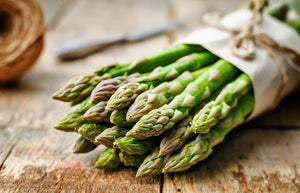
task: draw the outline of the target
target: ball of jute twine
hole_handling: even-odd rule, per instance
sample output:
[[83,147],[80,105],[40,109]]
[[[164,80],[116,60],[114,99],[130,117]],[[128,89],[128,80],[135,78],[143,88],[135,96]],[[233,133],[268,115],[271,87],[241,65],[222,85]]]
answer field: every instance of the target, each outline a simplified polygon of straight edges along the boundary
[[34,0],[0,0],[0,84],[17,80],[32,66],[39,56],[43,48],[44,32],[44,20],[42,11],[38,3]]
[[265,1],[259,0],[249,0],[249,6],[251,10],[252,14],[250,21],[239,29],[232,29],[225,26],[220,23],[221,16],[217,13],[209,14],[205,15],[203,19],[205,23],[211,26],[224,31],[228,32],[232,34],[232,36],[229,40],[228,45],[233,55],[234,55],[245,60],[253,60],[255,57],[256,47],[265,50],[274,61],[274,64],[277,65],[280,72],[282,82],[279,90],[276,96],[274,106],[276,106],[281,99],[283,94],[284,88],[288,81],[289,77],[288,77],[284,63],[284,60],[287,61],[290,66],[299,72],[300,72],[300,53],[293,49],[287,46],[281,44],[272,39],[272,38],[261,29],[261,25],[263,18],[263,10],[266,5]]

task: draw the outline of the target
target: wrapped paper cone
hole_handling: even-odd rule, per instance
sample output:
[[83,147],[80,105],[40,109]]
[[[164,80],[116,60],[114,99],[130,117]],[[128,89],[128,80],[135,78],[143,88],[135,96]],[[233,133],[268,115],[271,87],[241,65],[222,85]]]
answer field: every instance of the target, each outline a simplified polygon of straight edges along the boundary
[[42,11],[38,3],[34,0],[0,0],[0,84],[17,80],[31,67],[38,58],[43,48],[44,30],[44,20]]

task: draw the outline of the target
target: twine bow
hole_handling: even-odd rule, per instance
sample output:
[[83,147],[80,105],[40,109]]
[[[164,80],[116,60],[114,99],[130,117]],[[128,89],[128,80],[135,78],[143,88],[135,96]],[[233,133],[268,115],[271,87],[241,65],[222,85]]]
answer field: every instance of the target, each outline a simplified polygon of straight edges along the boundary
[[255,58],[256,47],[265,50],[275,62],[279,69],[281,75],[282,83],[278,92],[276,103],[282,98],[282,94],[283,89],[287,83],[288,77],[284,64],[283,60],[287,61],[291,67],[300,72],[300,55],[297,51],[286,46],[282,45],[275,41],[268,35],[264,33],[260,26],[262,22],[263,18],[263,10],[266,5],[266,2],[262,0],[249,0],[249,6],[252,12],[252,16],[249,22],[244,26],[239,29],[232,29],[220,24],[220,14],[205,15],[203,19],[205,23],[211,26],[230,33],[233,34],[228,43],[228,45],[233,54],[238,57],[247,60],[251,60]]

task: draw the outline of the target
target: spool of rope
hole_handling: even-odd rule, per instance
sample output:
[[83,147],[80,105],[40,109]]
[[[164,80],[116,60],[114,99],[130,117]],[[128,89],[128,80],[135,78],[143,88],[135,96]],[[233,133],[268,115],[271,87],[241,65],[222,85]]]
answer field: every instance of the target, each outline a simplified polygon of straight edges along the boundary
[[17,80],[33,65],[38,58],[43,48],[44,32],[44,22],[43,13],[38,3],[34,0],[0,0],[0,84]]

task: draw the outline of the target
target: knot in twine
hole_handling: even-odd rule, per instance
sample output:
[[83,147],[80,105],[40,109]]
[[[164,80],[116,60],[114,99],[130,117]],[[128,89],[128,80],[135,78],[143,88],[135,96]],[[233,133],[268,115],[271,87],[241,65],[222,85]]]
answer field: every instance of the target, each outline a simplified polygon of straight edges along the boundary
[[283,89],[287,83],[288,77],[284,64],[283,60],[286,60],[291,67],[300,72],[300,54],[295,50],[289,47],[280,44],[273,40],[268,34],[264,33],[260,26],[263,20],[263,10],[266,5],[265,1],[259,0],[249,0],[249,6],[251,10],[252,14],[250,21],[239,29],[232,29],[225,26],[220,23],[221,14],[216,13],[208,14],[203,16],[203,21],[210,26],[228,32],[232,34],[232,36],[229,40],[228,45],[233,55],[234,55],[245,60],[253,60],[255,56],[256,47],[265,50],[273,60],[274,60],[280,71],[282,83],[278,92],[276,102],[278,103],[282,97],[282,93]]

